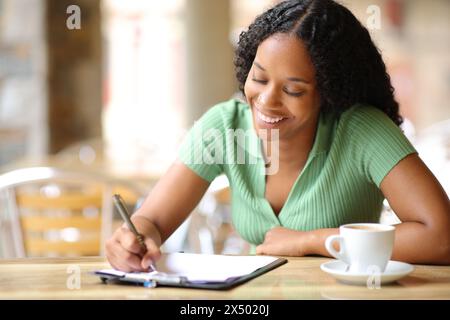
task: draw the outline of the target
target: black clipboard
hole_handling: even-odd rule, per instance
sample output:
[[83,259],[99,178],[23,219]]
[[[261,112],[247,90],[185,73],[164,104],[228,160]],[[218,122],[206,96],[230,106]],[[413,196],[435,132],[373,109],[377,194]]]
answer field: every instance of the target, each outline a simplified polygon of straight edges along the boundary
[[230,289],[270,271],[288,262],[288,260],[284,258],[277,258],[276,260],[250,273],[237,277],[231,277],[223,281],[190,281],[184,277],[175,276],[168,274],[160,274],[156,272],[153,275],[149,274],[145,277],[138,277],[133,275],[133,273],[125,273],[118,272],[112,273],[99,270],[94,272],[95,275],[99,276],[103,283],[128,284],[140,285],[145,287],[152,288],[159,286],[202,289],[221,290]]

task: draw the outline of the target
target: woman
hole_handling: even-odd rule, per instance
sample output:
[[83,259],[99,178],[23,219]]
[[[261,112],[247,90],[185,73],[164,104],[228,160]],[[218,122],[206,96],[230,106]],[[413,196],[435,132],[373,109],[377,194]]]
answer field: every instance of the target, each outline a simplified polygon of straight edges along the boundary
[[[402,121],[385,66],[367,31],[346,8],[330,0],[282,2],[258,17],[240,37],[235,62],[239,83],[248,103],[231,100],[214,106],[194,125],[180,151],[179,158],[159,181],[142,206],[131,218],[144,237],[148,250],[145,255],[134,235],[125,227],[119,228],[108,241],[106,249],[108,259],[113,267],[126,271],[144,270],[161,255],[159,247],[186,218],[200,200],[213,179],[222,173],[226,173],[231,185],[233,224],[243,238],[256,246],[256,254],[299,256],[315,254],[329,256],[323,245],[328,236],[339,233],[338,226],[349,222],[378,222],[385,197],[402,222],[397,228],[392,259],[416,263],[450,264],[450,213],[449,200],[445,192],[398,127]],[[252,134],[246,136],[250,143],[263,142],[252,161],[253,151],[230,138],[229,131],[234,132],[251,130]],[[244,151],[244,161],[223,161],[233,159],[235,150]],[[214,133],[199,136],[198,131]],[[200,161],[191,160],[200,154]]]

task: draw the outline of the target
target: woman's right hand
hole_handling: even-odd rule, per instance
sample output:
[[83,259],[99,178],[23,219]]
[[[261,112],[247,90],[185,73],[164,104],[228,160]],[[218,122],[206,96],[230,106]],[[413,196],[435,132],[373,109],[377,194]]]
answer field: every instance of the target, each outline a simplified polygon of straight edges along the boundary
[[139,271],[147,271],[151,264],[155,262],[161,255],[159,246],[155,240],[149,236],[145,236],[144,241],[147,248],[147,251],[140,245],[137,238],[132,231],[129,230],[126,226],[122,226],[115,231],[110,239],[107,240],[106,245],[106,257],[113,268],[126,272]]
[[159,247],[185,220],[198,204],[208,188],[210,183],[202,178],[183,163],[177,160],[159,180],[153,188],[140,208],[130,217],[137,229],[145,238],[145,243],[147,247],[147,253],[141,248],[135,235],[125,226],[118,229],[106,243],[106,256],[111,265],[118,270],[128,271],[144,271],[161,256]]

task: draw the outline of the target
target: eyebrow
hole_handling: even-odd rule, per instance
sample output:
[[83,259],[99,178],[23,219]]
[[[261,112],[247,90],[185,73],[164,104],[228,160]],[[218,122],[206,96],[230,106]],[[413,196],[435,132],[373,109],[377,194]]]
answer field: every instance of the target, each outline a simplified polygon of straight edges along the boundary
[[[287,80],[295,82],[302,82],[308,84],[311,82],[304,80],[306,79],[295,77],[288,77]],[[258,62],[254,61],[254,65],[263,71],[266,71]]]
[[266,71],[260,64],[255,61],[254,60],[254,65],[258,67],[260,69],[264,71]]

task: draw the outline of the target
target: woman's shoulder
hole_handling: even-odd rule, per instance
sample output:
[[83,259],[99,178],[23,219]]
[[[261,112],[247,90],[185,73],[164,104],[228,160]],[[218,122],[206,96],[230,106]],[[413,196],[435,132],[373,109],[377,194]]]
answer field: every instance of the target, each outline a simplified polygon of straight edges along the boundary
[[403,133],[400,127],[393,122],[388,115],[378,108],[368,105],[355,105],[341,115],[338,126],[340,146],[346,151],[340,153],[353,164],[355,168],[371,181],[379,187],[382,180],[389,171],[402,159],[407,155],[416,152],[413,146]]
[[355,104],[347,110],[343,112],[341,117],[343,122],[348,124],[369,123],[374,120],[378,121],[387,122],[391,122],[393,123],[391,119],[381,110],[371,105],[365,104]]
[[339,129],[353,136],[357,135],[360,136],[370,136],[377,132],[396,131],[401,132],[400,128],[381,110],[373,106],[365,104],[355,104],[341,114],[339,122]]
[[390,117],[381,110],[371,105],[357,104],[348,109],[341,115],[338,126],[338,132],[340,139],[350,146],[358,146],[359,149],[364,150],[368,148],[372,148],[380,150],[390,145],[404,146],[410,148],[410,143],[399,126],[394,123]]

